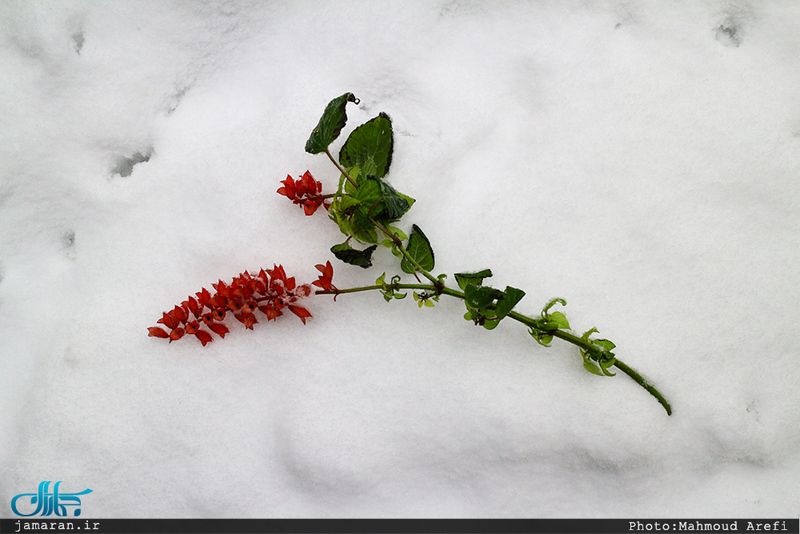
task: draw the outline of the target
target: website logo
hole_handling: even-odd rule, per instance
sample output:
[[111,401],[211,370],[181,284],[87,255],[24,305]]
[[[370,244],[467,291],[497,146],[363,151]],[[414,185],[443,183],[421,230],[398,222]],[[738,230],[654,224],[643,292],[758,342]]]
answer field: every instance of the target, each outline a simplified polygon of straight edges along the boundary
[[[49,491],[51,481],[44,481],[39,484],[37,493],[23,494],[16,495],[11,502],[12,511],[17,515],[24,517],[28,517],[36,515],[46,516],[55,515],[61,517],[67,516],[67,507],[75,507],[73,511],[73,516],[76,517],[81,514],[81,501],[78,496],[87,494],[92,492],[92,489],[86,489],[80,492],[74,493],[62,493],[59,488],[61,481],[55,482],[52,492]],[[34,512],[29,513],[21,513],[17,507],[17,501],[21,499],[25,502],[27,496],[31,498],[29,503],[31,507],[35,506]]]

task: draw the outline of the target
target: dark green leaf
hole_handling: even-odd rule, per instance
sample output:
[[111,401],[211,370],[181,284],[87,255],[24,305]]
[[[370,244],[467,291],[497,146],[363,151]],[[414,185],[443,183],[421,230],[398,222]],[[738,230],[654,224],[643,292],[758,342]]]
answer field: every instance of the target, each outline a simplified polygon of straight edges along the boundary
[[347,120],[346,110],[345,110],[347,102],[353,102],[358,104],[358,99],[351,93],[346,93],[332,100],[327,106],[317,125],[312,132],[306,144],[305,149],[308,153],[316,154],[327,151],[328,147],[339,135]]
[[492,305],[495,299],[502,298],[504,293],[498,289],[487,286],[480,286],[473,284],[468,284],[465,289],[466,303],[469,307],[479,309],[486,308]]
[[343,262],[364,268],[368,268],[372,266],[371,257],[378,245],[373,245],[364,250],[353,249],[347,242],[341,244],[333,246],[331,250],[336,257]]
[[407,212],[410,207],[410,203],[391,186],[383,181],[380,181],[380,188],[383,199],[383,212],[380,218],[382,222],[393,222],[399,220]]
[[467,285],[472,284],[479,286],[481,285],[484,278],[492,277],[492,273],[490,269],[485,269],[481,271],[473,273],[457,273],[454,275],[457,283],[462,290],[465,290]]
[[371,174],[379,178],[384,177],[388,172],[391,163],[393,147],[393,136],[391,120],[385,113],[380,113],[378,116],[356,128],[350,135],[340,151],[339,160],[342,166],[346,168],[357,166],[361,167],[362,173]]
[[[408,253],[421,268],[427,271],[431,271],[435,265],[434,253],[428,239],[422,231],[417,225],[412,225],[412,231],[410,235],[406,249]],[[403,257],[401,264],[401,269],[405,272],[410,274],[414,273],[417,269],[407,258]]]
[[497,311],[497,316],[499,320],[504,318],[524,296],[525,292],[519,289],[507,286],[502,297],[498,298],[496,309]]

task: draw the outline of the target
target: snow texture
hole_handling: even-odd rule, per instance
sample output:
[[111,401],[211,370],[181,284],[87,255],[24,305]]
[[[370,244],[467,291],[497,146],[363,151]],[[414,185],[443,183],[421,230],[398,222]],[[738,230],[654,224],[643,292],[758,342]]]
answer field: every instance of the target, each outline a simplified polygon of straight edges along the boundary
[[[800,32],[800,4],[792,1],[516,2],[441,1],[297,2],[8,1],[0,3],[0,512],[11,517],[10,500],[45,480],[63,480],[62,491],[94,490],[83,498],[84,517],[452,517],[797,516],[800,512],[800,344]],[[409,299],[388,304],[376,293],[313,298],[308,326],[291,316],[246,331],[237,322],[230,336],[202,348],[193,338],[170,344],[145,335],[163,311],[220,278],[280,263],[300,281],[312,281],[342,234],[321,214],[311,218],[276,193],[280,179],[309,170],[331,190],[338,177],[325,157],[305,154],[303,146],[327,101],[348,91],[361,98],[344,133],[383,110],[393,118],[396,136],[391,183],[418,200],[402,224],[421,226],[435,247],[438,273],[493,268],[496,288],[511,284],[528,292],[517,309],[534,315],[550,297],[564,297],[568,319],[579,333],[593,326],[618,345],[617,355],[653,381],[674,404],[672,417],[628,377],[601,378],[585,372],[574,346],[539,347],[516,322],[488,332],[462,320],[463,304],[451,299],[421,310]],[[368,272],[336,262],[334,282],[341,287],[371,283],[382,271],[397,272],[396,260],[384,250]]]

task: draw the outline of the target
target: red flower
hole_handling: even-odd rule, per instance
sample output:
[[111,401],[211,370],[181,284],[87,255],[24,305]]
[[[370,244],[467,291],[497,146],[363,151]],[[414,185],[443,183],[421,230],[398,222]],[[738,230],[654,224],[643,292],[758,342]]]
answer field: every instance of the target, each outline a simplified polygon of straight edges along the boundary
[[[244,324],[246,329],[253,329],[253,325],[259,323],[254,311],[258,310],[272,321],[283,314],[282,309],[287,308],[304,322],[313,315],[297,301],[313,294],[310,284],[297,285],[294,277],[288,277],[282,266],[276,265],[270,270],[261,269],[255,276],[246,271],[233,278],[232,283],[226,283],[221,280],[212,285],[214,294],[204,288],[168,312],[163,313],[161,318],[157,322],[163,324],[167,330],[158,326],[148,328],[149,336],[175,341],[187,335],[194,335],[204,346],[213,340],[211,335],[203,326],[223,338],[230,330],[220,322],[226,318],[226,311],[232,311],[235,318]],[[327,280],[329,285],[332,268],[328,262],[329,273]],[[324,266],[318,265],[321,271]]]
[[330,261],[329,261],[324,265],[319,264],[314,267],[322,273],[312,284],[319,287],[324,290],[337,292],[339,290],[332,284],[333,268]]
[[327,209],[328,205],[321,196],[322,184],[314,179],[308,170],[296,181],[288,174],[286,180],[279,182],[285,184],[277,190],[278,193],[287,197],[295,204],[302,206],[307,216],[313,215],[320,206],[324,205]]

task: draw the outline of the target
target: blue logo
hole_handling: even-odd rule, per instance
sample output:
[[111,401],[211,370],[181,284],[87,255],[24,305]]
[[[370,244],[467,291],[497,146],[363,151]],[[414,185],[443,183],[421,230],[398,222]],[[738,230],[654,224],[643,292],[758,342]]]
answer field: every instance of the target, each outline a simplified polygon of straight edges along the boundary
[[[78,517],[81,513],[81,499],[77,496],[87,494],[92,492],[91,488],[77,493],[64,493],[59,491],[60,481],[56,482],[53,487],[52,493],[48,490],[52,481],[44,481],[39,484],[37,493],[25,494],[20,494],[14,497],[11,502],[12,511],[19,516],[28,517],[39,514],[42,516],[49,516],[53,514],[60,517],[67,516],[67,506],[74,506],[73,516]],[[17,501],[25,497],[30,497],[30,506],[36,506],[34,511],[30,513],[21,513],[17,508]]]

